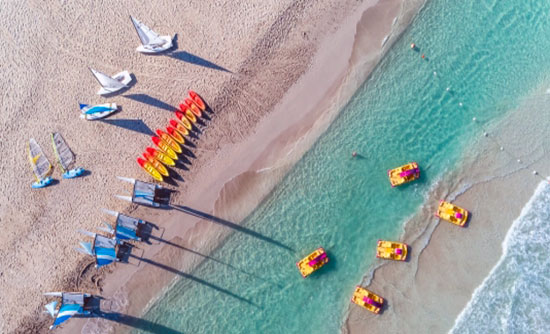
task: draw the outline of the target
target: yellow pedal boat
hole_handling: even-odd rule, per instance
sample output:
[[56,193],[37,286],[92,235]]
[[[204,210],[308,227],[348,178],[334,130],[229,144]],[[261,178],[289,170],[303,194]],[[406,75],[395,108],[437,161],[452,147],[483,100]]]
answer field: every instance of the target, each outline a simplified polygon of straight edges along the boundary
[[368,310],[376,314],[378,314],[383,307],[384,299],[381,297],[366,289],[359,286],[356,286],[353,296],[351,300],[356,304],[363,307]]
[[395,242],[380,240],[378,240],[377,249],[377,255],[376,253],[377,258],[389,259],[399,261],[405,261],[407,257],[408,247],[405,243]]
[[320,247],[301,260],[296,263],[296,267],[297,266],[303,278],[305,278],[326,264],[329,260],[324,248]]
[[464,226],[467,220],[469,215],[468,211],[462,208],[451,203],[440,200],[439,206],[437,212],[434,214],[438,217],[445,220],[462,227]]
[[412,162],[405,165],[389,170],[388,169],[388,174],[390,182],[393,187],[407,183],[417,179],[420,177],[420,171],[416,162]]

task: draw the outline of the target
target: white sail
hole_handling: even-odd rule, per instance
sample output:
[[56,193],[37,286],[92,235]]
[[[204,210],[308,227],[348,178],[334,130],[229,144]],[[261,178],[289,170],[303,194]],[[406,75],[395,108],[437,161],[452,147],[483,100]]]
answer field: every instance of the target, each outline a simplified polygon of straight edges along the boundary
[[166,43],[164,39],[144,24],[131,16],[130,17],[140,39],[143,45],[160,46]]
[[43,180],[50,172],[52,167],[50,163],[44,154],[42,150],[35,140],[36,139],[30,138],[28,146],[28,152],[33,171],[38,181]]
[[63,138],[58,132],[52,134],[52,139],[54,150],[60,165],[64,172],[70,169],[72,165],[75,161],[75,156],[68,146]]
[[94,68],[90,68],[91,71],[101,85],[103,87],[109,90],[118,90],[126,86],[126,85],[119,81],[103,73],[93,69]]

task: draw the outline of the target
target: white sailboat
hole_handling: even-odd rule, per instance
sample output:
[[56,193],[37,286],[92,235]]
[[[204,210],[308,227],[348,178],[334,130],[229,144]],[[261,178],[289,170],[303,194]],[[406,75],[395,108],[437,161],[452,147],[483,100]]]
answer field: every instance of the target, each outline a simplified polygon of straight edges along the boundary
[[160,36],[144,24],[138,20],[130,16],[132,22],[141,41],[142,45],[138,46],[136,50],[143,53],[159,53],[167,50],[172,47],[172,36]]
[[92,68],[89,68],[102,87],[96,94],[103,95],[114,93],[126,87],[132,80],[129,71],[123,71],[111,77],[107,75]]

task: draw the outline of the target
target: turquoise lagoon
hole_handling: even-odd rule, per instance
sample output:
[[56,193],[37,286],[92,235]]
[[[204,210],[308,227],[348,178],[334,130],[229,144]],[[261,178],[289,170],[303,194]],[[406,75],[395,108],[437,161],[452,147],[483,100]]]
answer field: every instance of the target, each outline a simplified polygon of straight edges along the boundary
[[[520,1],[454,1],[430,0],[402,37],[392,48],[327,131],[295,166],[269,196],[243,223],[246,228],[265,237],[259,238],[248,233],[235,232],[211,256],[231,266],[207,260],[189,274],[209,284],[181,278],[143,315],[146,320],[183,333],[339,333],[354,288],[373,267],[376,239],[399,239],[403,225],[423,204],[434,183],[459,166],[461,159],[470,153],[480,130],[471,118],[477,117],[482,124],[500,120],[541,83],[550,63],[550,2]],[[302,279],[294,263],[320,245],[329,252],[330,261],[327,266],[307,279]],[[399,188],[391,188],[386,175],[387,169],[415,160],[421,167],[421,180]],[[153,327],[136,329],[140,333],[159,332]],[[408,45],[415,42],[420,50],[414,51]],[[352,159],[351,151],[356,151],[362,156]]]

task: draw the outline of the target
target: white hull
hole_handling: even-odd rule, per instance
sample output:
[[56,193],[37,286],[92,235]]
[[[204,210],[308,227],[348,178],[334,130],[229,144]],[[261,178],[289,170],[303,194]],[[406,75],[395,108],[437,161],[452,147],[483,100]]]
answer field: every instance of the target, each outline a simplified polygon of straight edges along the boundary
[[159,37],[165,41],[165,43],[164,44],[160,46],[156,45],[141,45],[136,48],[136,51],[143,53],[150,54],[160,53],[169,49],[173,46],[172,41],[172,37],[170,36],[161,36]]
[[132,80],[132,79],[129,72],[127,71],[123,71],[117,74],[111,77],[124,85],[123,87],[117,88],[108,88],[102,87],[98,90],[97,94],[100,95],[105,95],[109,94],[114,93],[122,89],[127,87],[127,86]]

